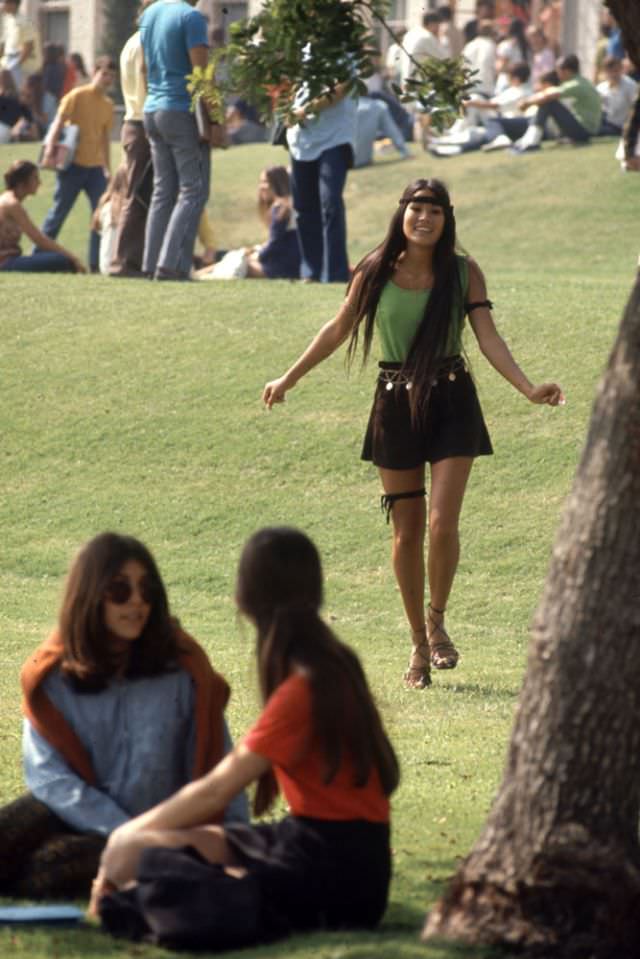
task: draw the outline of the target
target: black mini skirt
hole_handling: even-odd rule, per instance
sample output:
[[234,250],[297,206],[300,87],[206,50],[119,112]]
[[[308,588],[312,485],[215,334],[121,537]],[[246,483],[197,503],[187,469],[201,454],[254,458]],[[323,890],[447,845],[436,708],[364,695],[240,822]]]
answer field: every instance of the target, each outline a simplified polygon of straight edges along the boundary
[[444,360],[430,392],[427,408],[418,424],[412,424],[409,401],[412,385],[409,377],[401,372],[401,363],[379,362],[379,375],[372,408],[364,440],[361,458],[385,469],[412,469],[425,463],[433,463],[452,457],[473,457],[492,454],[493,450],[473,380],[464,359],[460,356],[451,356]]

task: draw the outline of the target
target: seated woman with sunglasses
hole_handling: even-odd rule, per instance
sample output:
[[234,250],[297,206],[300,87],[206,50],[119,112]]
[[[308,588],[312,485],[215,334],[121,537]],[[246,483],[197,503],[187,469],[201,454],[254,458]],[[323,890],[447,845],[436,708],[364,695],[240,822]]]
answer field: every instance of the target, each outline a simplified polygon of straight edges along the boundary
[[[131,537],[105,532],[86,544],[70,567],[57,629],[27,660],[21,674],[24,713],[23,754],[27,794],[0,810],[0,895],[33,898],[88,895],[107,838],[114,829],[171,795],[179,788],[213,768],[232,746],[223,712],[230,693],[225,679],[213,670],[203,649],[179,627],[169,610],[166,592],[154,559],[144,545]],[[218,816],[219,821],[248,820],[246,797],[240,791]]]

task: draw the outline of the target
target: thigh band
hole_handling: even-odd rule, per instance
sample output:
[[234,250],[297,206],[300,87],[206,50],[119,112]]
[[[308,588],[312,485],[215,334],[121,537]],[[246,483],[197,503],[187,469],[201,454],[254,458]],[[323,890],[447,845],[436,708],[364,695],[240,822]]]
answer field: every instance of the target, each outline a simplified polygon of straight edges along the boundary
[[396,501],[403,499],[411,499],[426,496],[426,490],[424,486],[423,488],[411,491],[385,494],[381,496],[380,501],[381,510],[386,513],[386,522],[389,523],[392,508]]

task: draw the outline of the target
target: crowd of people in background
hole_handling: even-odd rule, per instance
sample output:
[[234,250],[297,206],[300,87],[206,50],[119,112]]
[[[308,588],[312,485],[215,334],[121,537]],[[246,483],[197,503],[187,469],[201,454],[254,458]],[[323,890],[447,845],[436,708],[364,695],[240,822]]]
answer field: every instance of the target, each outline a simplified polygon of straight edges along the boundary
[[[266,243],[231,251],[219,249],[208,214],[210,151],[218,125],[207,122],[203,133],[193,114],[185,76],[208,61],[209,42],[223,43],[225,38],[209,31],[206,17],[195,8],[195,1],[141,0],[139,28],[124,45],[118,63],[107,57],[98,58],[90,75],[79,53],[67,57],[62,46],[42,40],[23,14],[20,0],[2,0],[0,27],[0,143],[43,141],[41,166],[55,170],[54,202],[37,234],[54,242],[80,192],[86,193],[92,213],[88,253],[88,270],[112,276],[177,280],[240,277],[300,278],[309,282],[345,282],[349,277],[343,192],[349,170],[371,164],[378,152],[394,150],[398,160],[409,158],[412,140],[435,157],[450,157],[473,150],[491,151],[508,148],[516,155],[539,149],[543,139],[583,146],[599,135],[619,137],[618,154],[623,169],[640,169],[638,79],[622,45],[620,30],[604,6],[593,75],[587,77],[575,52],[562,49],[562,4],[559,0],[501,3],[497,0],[476,0],[475,15],[459,25],[453,4],[430,9],[376,60],[365,94],[355,97],[344,86],[311,102],[303,85],[296,94],[301,119],[284,132],[290,168],[275,164],[264,169],[259,190],[259,213],[268,232]],[[461,56],[473,72],[474,85],[455,124],[440,135],[433,130],[426,112],[399,102],[396,87],[411,78],[421,61]],[[48,256],[22,256],[16,241],[22,233],[34,239],[36,227],[26,220],[22,201],[38,189],[32,184],[0,205],[0,269],[43,270],[49,262],[61,268],[62,247],[34,241],[33,252]],[[226,146],[267,141],[269,134],[252,104],[234,97],[226,106]],[[114,121],[113,93],[118,73],[124,108],[121,132],[122,165],[111,179],[110,143]],[[64,269],[78,269],[78,261],[67,258]],[[202,255],[193,257],[197,237],[202,245]],[[263,206],[265,190],[272,205]]]
[[[562,4],[551,2],[539,4],[534,19],[527,3],[510,3],[509,15],[497,16],[496,0],[477,0],[475,19],[452,35],[450,21],[438,11],[424,15],[422,28],[414,28],[405,35],[405,53],[394,61],[402,76],[411,76],[412,58],[419,61],[426,55],[445,58],[455,47],[474,71],[474,85],[461,117],[440,136],[431,130],[427,116],[416,114],[424,147],[434,156],[449,157],[480,149],[487,151],[509,148],[515,156],[539,149],[543,140],[549,139],[561,144],[585,145],[598,136],[623,136],[638,95],[638,77],[621,44],[620,31],[608,9],[604,8],[593,76],[587,77],[575,52],[561,47]],[[630,137],[623,153],[631,158],[636,149]],[[635,168],[634,161],[624,167]]]

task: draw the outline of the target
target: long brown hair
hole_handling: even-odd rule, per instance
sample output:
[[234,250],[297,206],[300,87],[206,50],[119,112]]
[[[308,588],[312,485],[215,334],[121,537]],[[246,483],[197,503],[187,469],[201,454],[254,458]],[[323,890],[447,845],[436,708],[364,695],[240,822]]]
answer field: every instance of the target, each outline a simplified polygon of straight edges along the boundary
[[170,615],[166,591],[156,564],[149,550],[135,538],[106,531],[92,539],[79,551],[68,573],[59,619],[59,630],[64,648],[61,670],[72,679],[79,690],[95,691],[103,688],[118,668],[103,613],[105,592],[109,584],[128,560],[136,560],[144,567],[152,586],[153,598],[150,614],[142,634],[132,645],[125,675],[131,678],[157,675],[175,666],[178,653],[177,623]]
[[[377,770],[384,792],[389,796],[400,782],[398,761],[385,732],[359,660],[353,651],[339,640],[318,614],[323,596],[321,561],[315,546],[304,533],[289,527],[271,527],[260,530],[249,539],[242,552],[237,576],[236,599],[240,611],[254,622],[257,632],[257,668],[263,703],[296,668],[303,669],[311,685],[314,740],[319,743],[325,759],[324,782],[331,783],[346,755],[353,763],[357,788],[365,785],[373,768]],[[259,780],[253,809],[257,815],[268,809],[278,790],[270,771]]]
[[287,169],[281,165],[275,165],[266,168],[262,171],[266,178],[275,199],[270,202],[263,201],[259,193],[258,200],[258,213],[261,219],[269,226],[269,213],[275,207],[278,220],[288,220],[291,214],[291,197],[290,178]]
[[363,258],[355,267],[353,279],[360,274],[361,278],[355,302],[356,318],[348,348],[348,363],[353,362],[358,344],[360,327],[364,322],[363,345],[363,363],[367,359],[370,352],[379,300],[386,283],[391,279],[399,258],[408,245],[402,226],[406,208],[417,193],[428,190],[433,194],[435,202],[443,207],[444,215],[444,227],[433,254],[433,267],[434,281],[422,319],[403,365],[405,370],[410,373],[414,386],[409,395],[411,412],[413,420],[426,407],[434,377],[444,356],[455,307],[463,308],[463,298],[459,270],[456,259],[456,227],[453,207],[445,184],[437,178],[416,179],[405,188],[389,225],[386,237],[381,244]]

